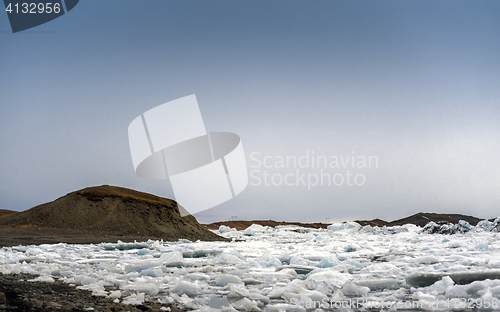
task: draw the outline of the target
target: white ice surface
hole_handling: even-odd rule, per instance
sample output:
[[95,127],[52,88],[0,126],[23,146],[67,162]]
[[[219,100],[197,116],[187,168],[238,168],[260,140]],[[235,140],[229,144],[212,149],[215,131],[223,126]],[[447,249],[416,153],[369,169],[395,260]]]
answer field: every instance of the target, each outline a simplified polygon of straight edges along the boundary
[[[151,241],[146,242],[87,245],[58,244],[50,245],[6,247],[0,249],[0,272],[6,274],[30,273],[40,276],[34,280],[50,282],[58,279],[99,296],[106,296],[127,304],[137,304],[153,301],[199,311],[300,311],[321,309],[325,311],[356,301],[361,304],[353,307],[377,308],[384,304],[386,310],[406,309],[409,304],[424,310],[440,310],[465,309],[471,303],[492,309],[500,307],[500,260],[499,233],[487,231],[493,228],[492,222],[484,222],[469,232],[450,235],[422,233],[422,228],[409,225],[389,228],[361,227],[351,224],[343,226],[334,225],[327,229],[305,229],[294,226],[281,226],[274,228],[254,225],[242,232],[227,228],[215,231],[219,235],[239,240],[231,242],[173,242]],[[228,306],[210,306],[211,298],[228,298]],[[354,310],[351,304],[345,311]]]

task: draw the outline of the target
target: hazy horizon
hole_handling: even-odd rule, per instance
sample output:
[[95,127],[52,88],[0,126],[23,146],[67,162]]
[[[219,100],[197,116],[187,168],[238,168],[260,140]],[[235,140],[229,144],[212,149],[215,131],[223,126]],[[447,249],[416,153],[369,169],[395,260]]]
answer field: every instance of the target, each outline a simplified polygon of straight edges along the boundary
[[[205,1],[158,2],[82,0],[70,13],[30,30],[12,34],[6,13],[0,15],[0,55],[5,62],[0,75],[0,208],[23,211],[82,188],[104,184],[121,186],[173,199],[170,180],[149,180],[138,177],[134,172],[126,130],[132,120],[150,108],[195,93],[207,131],[227,131],[240,135],[250,175],[249,185],[240,195],[218,206],[195,215],[201,222],[231,219],[266,219],[300,221],[371,219],[395,220],[418,212],[457,213],[484,218],[497,217],[500,206],[500,87],[500,32],[500,2],[496,1],[323,1]],[[281,164],[279,157],[297,160],[308,153],[329,161],[326,166]],[[371,156],[377,158],[377,166],[361,162]]]

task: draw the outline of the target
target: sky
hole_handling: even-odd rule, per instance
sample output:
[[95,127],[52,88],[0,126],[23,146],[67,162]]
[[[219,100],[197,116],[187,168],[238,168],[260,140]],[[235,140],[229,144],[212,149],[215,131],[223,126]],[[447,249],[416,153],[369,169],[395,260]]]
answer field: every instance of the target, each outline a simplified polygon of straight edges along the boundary
[[[234,218],[298,221],[334,221],[377,218],[392,220],[418,212],[461,213],[486,218],[499,217],[500,203],[500,1],[358,1],[230,0],[194,1],[84,0],[65,15],[38,27],[12,34],[6,13],[0,15],[0,125],[0,208],[22,211],[85,187],[104,184],[120,186],[174,199],[170,180],[146,180],[135,175],[129,148],[127,129],[133,119],[155,106],[195,93],[207,131],[229,131],[241,136],[250,177],[248,187],[234,199],[195,215],[203,223]],[[280,158],[298,159],[313,155],[340,161],[340,166],[315,167],[310,163],[305,166],[281,165]],[[337,179],[328,183],[310,185],[321,175]],[[370,158],[378,160],[365,167],[357,162]],[[264,184],[265,173],[275,180]],[[312,183],[303,183],[302,175]]]

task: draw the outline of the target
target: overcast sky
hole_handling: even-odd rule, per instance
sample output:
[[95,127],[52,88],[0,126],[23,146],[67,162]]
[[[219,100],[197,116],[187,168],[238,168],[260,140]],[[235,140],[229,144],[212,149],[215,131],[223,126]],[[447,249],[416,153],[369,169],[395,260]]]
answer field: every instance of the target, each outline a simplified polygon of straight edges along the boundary
[[[142,113],[165,102],[196,93],[207,131],[232,131],[241,137],[251,177],[249,186],[236,198],[198,215],[200,222],[231,218],[318,221],[376,217],[391,220],[417,212],[462,213],[487,218],[498,217],[500,205],[500,1],[332,1],[257,1],[197,1],[83,0],[69,13],[48,23],[20,33],[12,34],[6,13],[0,17],[0,208],[24,210],[85,187],[106,184],[121,186],[172,198],[173,194],[169,180],[145,180],[135,174],[128,145],[127,128],[131,121]],[[258,185],[256,177],[263,178],[264,170],[271,175],[279,176],[321,175],[320,168],[276,168],[274,161],[281,156],[300,157],[308,153],[331,158],[376,156],[378,163],[370,168],[325,168],[323,174],[358,174],[364,177],[362,185],[320,185],[309,187],[295,180],[291,185]],[[257,167],[258,161],[267,156],[272,168]]]

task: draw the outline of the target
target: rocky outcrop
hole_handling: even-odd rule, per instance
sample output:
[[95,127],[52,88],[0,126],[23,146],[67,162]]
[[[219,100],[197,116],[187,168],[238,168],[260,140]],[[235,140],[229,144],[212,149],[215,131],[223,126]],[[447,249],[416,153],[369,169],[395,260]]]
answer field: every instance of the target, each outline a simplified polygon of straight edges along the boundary
[[162,239],[171,241],[180,239],[199,240],[225,240],[198,223],[192,215],[181,217],[180,208],[174,200],[163,198],[149,194],[114,186],[102,185],[104,186],[91,187],[70,193],[52,202],[40,205],[20,213],[8,215],[0,221],[0,226],[11,228],[39,228],[55,230],[59,229],[66,235],[71,235],[72,231],[81,235],[100,235],[129,236]]

